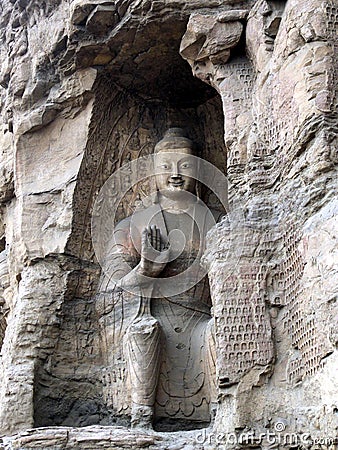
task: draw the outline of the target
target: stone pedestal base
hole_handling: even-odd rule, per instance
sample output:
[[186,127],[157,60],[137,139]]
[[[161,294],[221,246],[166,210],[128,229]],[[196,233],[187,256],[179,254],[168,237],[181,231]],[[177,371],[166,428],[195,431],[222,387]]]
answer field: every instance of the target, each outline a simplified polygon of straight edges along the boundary
[[92,426],[79,428],[71,427],[44,427],[33,429],[29,429],[16,435],[4,438],[0,438],[0,449],[11,450],[26,450],[30,449],[53,450],[96,450],[103,449],[108,450],[145,449],[188,450],[201,449],[206,448],[198,444],[205,434],[207,430],[197,430],[181,432],[167,433],[158,433],[154,431],[150,431],[132,430],[128,428],[115,426],[103,426],[96,425]]

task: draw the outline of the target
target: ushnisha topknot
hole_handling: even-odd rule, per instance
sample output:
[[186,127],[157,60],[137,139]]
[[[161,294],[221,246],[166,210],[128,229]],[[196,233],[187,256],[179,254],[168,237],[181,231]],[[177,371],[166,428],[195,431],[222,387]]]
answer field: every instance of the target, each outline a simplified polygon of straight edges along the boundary
[[174,128],[169,128],[165,133],[163,139],[156,144],[154,149],[154,153],[157,153],[163,150],[168,149],[190,148],[193,154],[195,147],[193,141],[188,138],[185,130],[181,128],[176,127]]

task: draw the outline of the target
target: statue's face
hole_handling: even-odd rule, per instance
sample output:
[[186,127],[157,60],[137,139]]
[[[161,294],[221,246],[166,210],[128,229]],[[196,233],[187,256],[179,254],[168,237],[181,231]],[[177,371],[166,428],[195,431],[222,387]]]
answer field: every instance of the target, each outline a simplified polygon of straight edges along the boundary
[[195,178],[197,175],[196,159],[192,155],[190,148],[181,148],[177,149],[168,149],[162,150],[155,155],[155,162],[156,180],[157,188],[166,196],[174,199],[177,198],[186,191],[194,193],[196,183]]

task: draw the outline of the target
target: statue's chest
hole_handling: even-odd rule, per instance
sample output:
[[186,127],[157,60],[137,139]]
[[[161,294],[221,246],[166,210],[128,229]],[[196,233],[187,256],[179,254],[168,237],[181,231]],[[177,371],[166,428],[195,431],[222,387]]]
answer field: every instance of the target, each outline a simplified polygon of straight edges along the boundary
[[198,253],[201,247],[203,238],[202,233],[193,217],[187,213],[179,214],[174,214],[166,212],[163,212],[163,216],[165,224],[171,251],[176,253],[177,264],[189,264],[189,259],[192,258],[194,259]]

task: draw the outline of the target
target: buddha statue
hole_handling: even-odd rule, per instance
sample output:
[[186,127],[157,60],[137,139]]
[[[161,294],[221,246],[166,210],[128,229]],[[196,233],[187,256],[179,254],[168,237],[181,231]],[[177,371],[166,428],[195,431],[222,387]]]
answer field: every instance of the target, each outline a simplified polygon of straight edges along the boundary
[[[128,398],[129,405],[123,407],[123,400],[114,401],[117,409],[129,409],[132,427],[151,428],[154,423],[182,423],[182,427],[192,427],[204,426],[209,422],[216,399],[215,348],[214,331],[208,280],[199,263],[203,252],[206,232],[220,219],[221,213],[208,209],[198,196],[198,159],[194,155],[194,144],[181,128],[170,128],[154,148],[154,174],[157,189],[151,205],[122,220],[116,225],[113,236],[107,248],[106,259],[105,281],[101,283],[101,289],[115,294],[105,297],[106,309],[113,311],[103,325],[111,328],[105,350],[110,356],[110,364],[122,366],[126,374],[123,386],[116,390],[115,397]],[[126,260],[132,270],[126,271]]]

